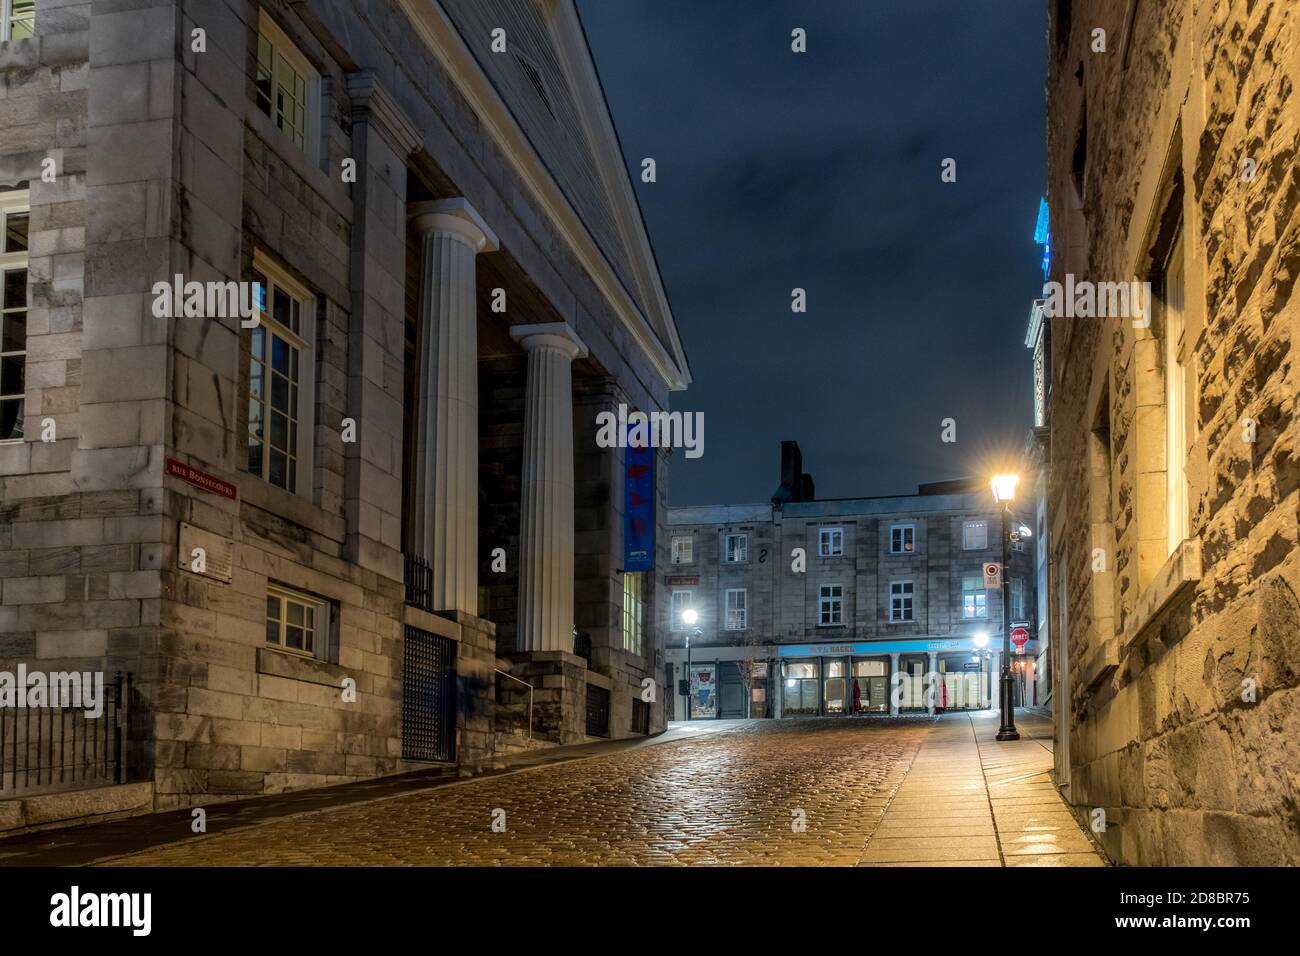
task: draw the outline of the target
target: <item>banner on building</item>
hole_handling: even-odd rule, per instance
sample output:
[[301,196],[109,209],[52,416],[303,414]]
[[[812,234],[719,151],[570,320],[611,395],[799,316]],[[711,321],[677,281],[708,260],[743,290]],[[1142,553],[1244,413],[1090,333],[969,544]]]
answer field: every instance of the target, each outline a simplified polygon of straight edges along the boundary
[[655,450],[642,440],[640,445],[627,444],[624,459],[624,549],[623,570],[629,572],[652,571],[654,566],[655,525],[654,496],[654,460]]

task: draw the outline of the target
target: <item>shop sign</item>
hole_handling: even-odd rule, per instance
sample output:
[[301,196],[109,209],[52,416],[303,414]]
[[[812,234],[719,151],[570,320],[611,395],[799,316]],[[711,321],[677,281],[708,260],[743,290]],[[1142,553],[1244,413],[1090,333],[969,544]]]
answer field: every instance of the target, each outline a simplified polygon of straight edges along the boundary
[[699,575],[668,575],[665,579],[666,586],[685,586],[698,585],[700,580]]

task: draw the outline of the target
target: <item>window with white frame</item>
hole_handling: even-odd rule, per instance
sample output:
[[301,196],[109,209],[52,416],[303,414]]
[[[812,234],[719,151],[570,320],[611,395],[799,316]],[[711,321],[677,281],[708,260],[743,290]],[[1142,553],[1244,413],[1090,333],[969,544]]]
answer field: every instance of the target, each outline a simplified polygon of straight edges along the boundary
[[256,101],[258,109],[272,120],[275,126],[310,157],[314,157],[319,74],[307,59],[282,30],[263,11],[260,20],[257,44]]
[[962,583],[962,613],[963,619],[984,619],[988,616],[987,593],[982,575],[964,577]]
[[638,572],[628,572],[623,574],[623,649],[638,655],[642,653],[644,604],[643,591],[643,574]]
[[35,0],[0,0],[0,42],[28,38],[34,36],[35,9]]
[[329,654],[330,622],[329,603],[317,597],[276,585],[269,585],[267,589],[265,622],[266,626],[266,643],[283,649],[326,660]]
[[27,332],[29,192],[25,189],[0,190],[0,441],[19,440],[24,438]]
[[676,631],[683,631],[689,629],[683,617],[683,612],[694,605],[694,591],[690,589],[673,589],[670,598],[670,629]]
[[725,593],[725,630],[745,630],[747,626],[747,589],[727,589]]
[[744,562],[748,560],[748,534],[726,534],[725,539],[725,561],[731,563]]
[[1026,621],[1026,594],[1025,581],[1020,578],[1013,578],[1010,582],[1010,597],[1012,622]]
[[843,624],[843,585],[824,585],[820,587],[819,602],[819,626],[837,626]]
[[1166,408],[1167,514],[1168,553],[1172,554],[1191,533],[1188,500],[1187,464],[1189,447],[1188,400],[1191,361],[1190,346],[1186,340],[1184,243],[1181,228],[1164,265],[1163,288],[1165,329],[1163,348]]
[[969,520],[963,522],[963,550],[982,550],[988,548],[988,520]]
[[693,536],[674,536],[671,540],[671,560],[673,564],[688,564],[693,563]]
[[915,544],[915,526],[911,524],[891,525],[890,532],[890,554],[906,554],[913,553]]
[[908,622],[914,620],[913,610],[914,586],[912,581],[896,581],[890,583],[890,622]]
[[259,325],[251,330],[250,346],[247,465],[249,472],[293,493],[310,492],[314,375],[314,299],[286,273],[259,252],[255,256],[252,279],[261,285]]
[[819,555],[825,557],[843,555],[843,528],[820,528],[819,533]]

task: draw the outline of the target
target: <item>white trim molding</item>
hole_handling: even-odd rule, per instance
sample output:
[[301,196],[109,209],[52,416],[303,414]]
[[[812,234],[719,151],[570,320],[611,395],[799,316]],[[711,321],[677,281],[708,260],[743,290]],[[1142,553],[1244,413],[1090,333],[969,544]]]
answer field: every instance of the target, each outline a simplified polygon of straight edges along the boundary
[[[419,36],[440,62],[489,135],[506,157],[669,389],[682,391],[692,382],[688,366],[662,293],[654,302],[661,312],[661,324],[670,332],[671,350],[661,342],[651,323],[626,288],[487,75],[483,71],[445,11],[436,0],[396,0]],[[634,265],[639,279],[648,268],[658,275],[638,213],[637,220],[644,240],[628,252],[638,252],[643,261]],[[627,203],[613,200],[615,215],[624,219],[628,213]],[[574,90],[581,106],[592,94]],[[627,223],[619,225],[620,233],[627,237]],[[564,0],[562,6],[569,7],[572,0]],[[604,96],[597,87],[594,95]],[[607,155],[601,151],[598,162]]]

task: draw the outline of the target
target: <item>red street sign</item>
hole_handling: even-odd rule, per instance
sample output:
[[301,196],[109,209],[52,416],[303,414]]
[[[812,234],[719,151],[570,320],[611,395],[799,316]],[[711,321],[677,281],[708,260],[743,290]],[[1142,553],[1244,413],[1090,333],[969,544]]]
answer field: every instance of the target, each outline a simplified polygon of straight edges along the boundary
[[199,469],[172,458],[167,458],[165,462],[165,472],[209,492],[223,496],[233,500],[237,499],[237,490],[235,486]]
[[1021,648],[1028,641],[1030,636],[1028,630],[1022,627],[1016,627],[1010,631],[1010,640],[1017,648]]

